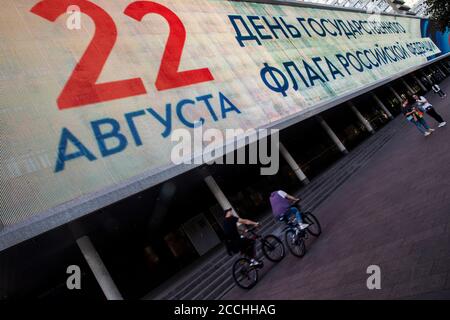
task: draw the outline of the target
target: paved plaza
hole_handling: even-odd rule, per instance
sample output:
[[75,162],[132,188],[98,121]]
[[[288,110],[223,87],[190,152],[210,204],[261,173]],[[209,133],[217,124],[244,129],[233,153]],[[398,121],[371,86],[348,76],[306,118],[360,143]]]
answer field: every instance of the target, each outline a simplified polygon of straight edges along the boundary
[[[373,156],[369,162],[335,191],[314,212],[321,222],[323,230],[322,236],[309,242],[307,255],[301,259],[289,255],[277,265],[270,265],[261,270],[259,283],[249,292],[235,287],[223,299],[411,299],[450,299],[450,94],[444,100],[431,92],[426,96],[436,109],[449,123],[445,128],[439,128],[433,119],[426,115],[426,120],[436,129],[435,133],[427,137],[422,136],[413,125],[400,116],[394,120],[401,130]],[[369,276],[366,272],[368,265],[378,265],[381,269],[381,290],[367,290],[366,281]],[[450,93],[450,78],[440,84],[444,91]]]

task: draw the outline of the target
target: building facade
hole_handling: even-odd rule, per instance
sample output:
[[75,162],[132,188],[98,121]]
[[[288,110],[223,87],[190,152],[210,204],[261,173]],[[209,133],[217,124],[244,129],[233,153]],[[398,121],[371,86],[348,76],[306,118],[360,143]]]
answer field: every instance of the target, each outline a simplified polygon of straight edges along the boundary
[[[68,8],[52,0],[36,1],[7,1],[5,13],[31,15],[28,24],[9,31],[7,42],[17,55],[9,63],[0,65],[2,75],[8,80],[3,89],[2,136],[0,242],[0,297],[7,299],[30,297],[50,298],[139,299],[185,272],[222,247],[222,210],[231,207],[242,216],[258,219],[269,213],[268,197],[271,191],[281,189],[294,193],[400,113],[402,95],[426,91],[449,75],[448,45],[426,20],[400,13],[389,2],[377,1],[381,14],[375,20],[367,10],[368,1],[347,1],[338,7],[293,1],[204,1],[200,7],[196,1],[161,1],[141,11],[125,1],[119,1],[126,9],[102,0],[99,5],[82,7],[81,12],[101,14],[103,20],[76,28],[77,10]],[[175,141],[169,139],[176,133],[193,132],[199,125],[207,129],[278,129],[280,142],[279,170],[274,174],[262,175],[261,170],[267,163],[231,165],[190,161],[176,164],[171,157]],[[68,290],[66,286],[68,266],[78,266],[82,271],[84,291]],[[145,20],[150,12],[170,21],[169,27],[157,24],[164,20]],[[52,25],[64,13],[69,20]],[[95,45],[90,47],[86,41],[93,33]],[[94,73],[80,72],[82,63]],[[146,66],[149,58],[161,63]],[[393,35],[401,34],[401,39],[392,42]],[[227,141],[221,141],[217,150],[222,150]],[[226,155],[219,152],[214,158],[221,159]],[[194,160],[195,152],[183,160]],[[114,54],[111,45],[118,45]]]

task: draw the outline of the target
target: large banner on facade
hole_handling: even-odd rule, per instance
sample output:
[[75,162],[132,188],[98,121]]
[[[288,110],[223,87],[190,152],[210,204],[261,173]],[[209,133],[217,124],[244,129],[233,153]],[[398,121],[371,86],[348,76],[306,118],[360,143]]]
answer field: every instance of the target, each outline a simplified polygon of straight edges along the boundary
[[421,20],[412,18],[376,15],[293,6],[218,0],[166,0],[148,1],[114,0],[3,0],[0,12],[0,201],[1,207],[0,220],[6,229],[71,201],[82,201],[94,193],[131,180],[171,168],[172,133],[179,128],[193,129],[196,125],[223,130],[230,128],[262,128],[293,115],[313,111],[318,103],[330,100],[423,63],[443,53],[430,38],[422,35]]

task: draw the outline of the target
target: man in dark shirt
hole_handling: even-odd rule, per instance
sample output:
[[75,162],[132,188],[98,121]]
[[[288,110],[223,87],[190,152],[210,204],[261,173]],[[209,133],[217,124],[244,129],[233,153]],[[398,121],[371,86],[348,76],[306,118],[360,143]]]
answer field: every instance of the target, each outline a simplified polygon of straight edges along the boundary
[[255,241],[251,239],[241,236],[238,230],[238,223],[243,224],[241,225],[258,226],[260,223],[247,219],[243,219],[233,214],[232,208],[225,210],[225,217],[223,226],[226,239],[226,246],[229,254],[241,252],[250,258],[252,266],[256,266],[261,264],[261,262],[255,259],[256,252],[255,251]]
[[436,93],[442,98],[446,96],[446,95],[442,90],[437,84],[433,84],[432,89],[435,93]]

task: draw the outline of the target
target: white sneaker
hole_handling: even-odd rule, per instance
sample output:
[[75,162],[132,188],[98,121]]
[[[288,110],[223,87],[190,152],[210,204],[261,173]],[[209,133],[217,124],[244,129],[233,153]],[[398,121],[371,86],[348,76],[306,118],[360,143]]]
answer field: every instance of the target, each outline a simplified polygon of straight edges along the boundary
[[429,136],[431,133],[432,132],[427,132],[423,135],[425,136]]
[[430,133],[435,131],[435,129],[430,128],[429,131]]
[[309,224],[306,224],[300,223],[299,226],[301,230],[303,230],[309,227]]
[[445,120],[444,122],[441,122],[438,126],[439,128],[445,126],[446,124]]
[[261,262],[257,260],[253,259],[251,259],[250,267],[253,267],[261,265]]

